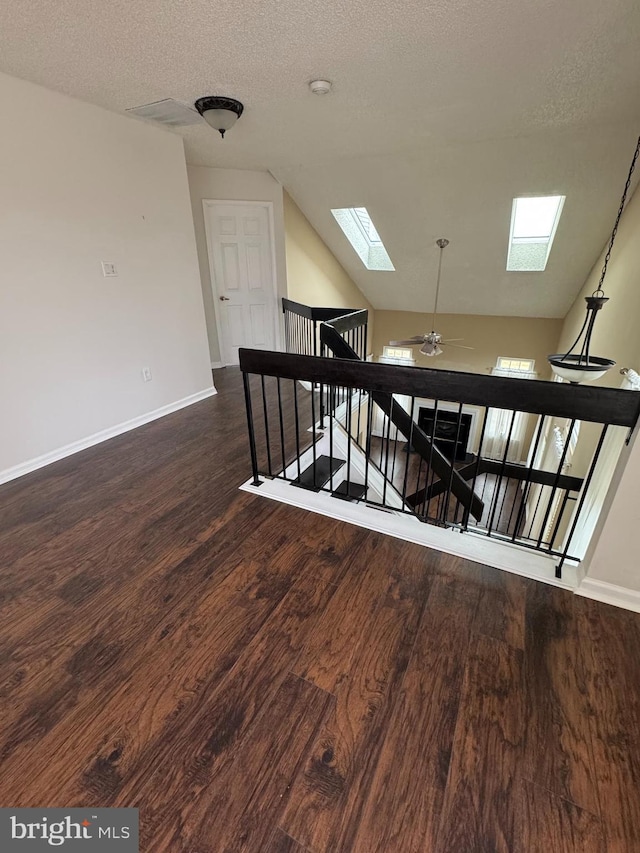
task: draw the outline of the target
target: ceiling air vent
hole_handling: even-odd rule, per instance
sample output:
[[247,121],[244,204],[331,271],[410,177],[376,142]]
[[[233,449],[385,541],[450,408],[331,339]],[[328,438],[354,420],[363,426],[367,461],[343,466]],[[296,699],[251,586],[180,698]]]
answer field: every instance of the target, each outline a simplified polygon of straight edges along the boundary
[[195,109],[174,99],[168,98],[159,101],[127,109],[126,113],[148,120],[157,122],[170,127],[178,127],[201,123],[202,119]]

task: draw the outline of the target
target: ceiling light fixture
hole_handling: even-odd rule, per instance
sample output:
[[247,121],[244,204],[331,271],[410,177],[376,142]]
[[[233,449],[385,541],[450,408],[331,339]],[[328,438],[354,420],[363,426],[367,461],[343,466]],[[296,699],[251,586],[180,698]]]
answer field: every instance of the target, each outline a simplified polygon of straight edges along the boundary
[[231,128],[242,114],[244,107],[240,101],[228,97],[214,96],[207,96],[199,98],[195,101],[194,106],[207,123],[219,132],[222,138],[224,138],[225,132]]
[[584,297],[587,304],[586,316],[582,327],[575,341],[566,353],[549,355],[548,360],[555,374],[573,384],[578,384],[584,381],[593,381],[603,376],[616,363],[612,359],[590,355],[591,340],[597,313],[608,300],[604,293],[603,287],[611,254],[631,183],[632,177],[640,152],[640,138],[639,136],[633,157],[609,244],[597,289],[590,296]]
[[332,87],[332,83],[327,80],[314,80],[308,83],[309,88],[312,93],[318,95],[323,95],[327,94],[331,91]]

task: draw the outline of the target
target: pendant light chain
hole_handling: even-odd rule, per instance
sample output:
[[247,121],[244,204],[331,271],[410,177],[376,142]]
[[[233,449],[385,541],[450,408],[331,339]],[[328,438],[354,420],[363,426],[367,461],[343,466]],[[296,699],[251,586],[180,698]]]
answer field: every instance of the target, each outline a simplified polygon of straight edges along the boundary
[[599,296],[604,295],[603,285],[606,274],[609,261],[619,225],[625,205],[628,192],[637,161],[640,155],[640,137],[639,137],[631,164],[614,227],[611,236],[607,252],[605,256],[604,263],[598,287],[594,292],[592,296]]

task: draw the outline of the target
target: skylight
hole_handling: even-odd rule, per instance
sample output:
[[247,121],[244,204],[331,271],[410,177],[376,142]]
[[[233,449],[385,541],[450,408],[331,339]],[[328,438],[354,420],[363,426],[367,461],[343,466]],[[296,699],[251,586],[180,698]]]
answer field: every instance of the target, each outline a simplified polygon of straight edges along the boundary
[[347,238],[367,269],[372,270],[388,270],[392,271],[395,269],[366,208],[365,207],[352,208],[332,209],[332,213]]
[[507,264],[506,271],[544,271],[548,260],[565,199],[565,196],[516,197],[513,202]]

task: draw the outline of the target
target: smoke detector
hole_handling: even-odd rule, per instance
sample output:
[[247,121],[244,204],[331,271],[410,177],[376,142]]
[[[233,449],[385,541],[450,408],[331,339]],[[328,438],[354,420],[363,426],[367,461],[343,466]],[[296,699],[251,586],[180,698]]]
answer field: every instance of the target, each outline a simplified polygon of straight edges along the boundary
[[310,91],[314,94],[319,95],[323,95],[327,94],[331,91],[332,87],[332,82],[325,80],[313,80],[308,84]]

